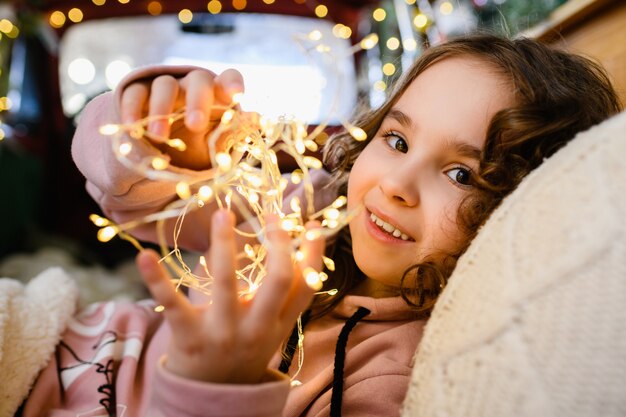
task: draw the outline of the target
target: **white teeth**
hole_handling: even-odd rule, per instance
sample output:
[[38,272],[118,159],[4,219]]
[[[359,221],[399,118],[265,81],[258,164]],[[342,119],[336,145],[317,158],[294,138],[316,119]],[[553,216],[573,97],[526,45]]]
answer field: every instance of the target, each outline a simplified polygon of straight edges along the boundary
[[409,240],[409,237],[394,226],[382,220],[372,213],[370,213],[370,217],[373,222],[378,226],[388,233],[397,238],[400,238],[405,241]]

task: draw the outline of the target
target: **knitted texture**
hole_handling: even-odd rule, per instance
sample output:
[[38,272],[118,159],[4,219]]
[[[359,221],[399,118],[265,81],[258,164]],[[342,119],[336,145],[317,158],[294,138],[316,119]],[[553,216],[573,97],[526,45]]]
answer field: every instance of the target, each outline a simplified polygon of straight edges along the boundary
[[62,269],[55,267],[46,270],[30,281],[27,286],[13,279],[0,278],[0,417],[12,417],[28,394],[38,374],[48,363],[63,332],[75,309],[78,296],[76,285]]
[[415,358],[412,380],[404,405],[402,416],[439,417],[479,416],[483,417],[524,416],[626,416],[626,111],[577,136],[577,137],[528,176],[492,215],[462,258],[436,305]]

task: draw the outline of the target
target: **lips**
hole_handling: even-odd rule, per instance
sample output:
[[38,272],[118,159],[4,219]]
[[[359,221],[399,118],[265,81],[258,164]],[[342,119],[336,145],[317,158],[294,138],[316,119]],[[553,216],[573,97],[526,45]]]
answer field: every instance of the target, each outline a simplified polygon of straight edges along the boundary
[[376,215],[370,211],[370,220],[382,231],[389,235],[401,240],[406,241],[412,241],[414,240],[401,230],[392,224],[385,221],[380,218]]

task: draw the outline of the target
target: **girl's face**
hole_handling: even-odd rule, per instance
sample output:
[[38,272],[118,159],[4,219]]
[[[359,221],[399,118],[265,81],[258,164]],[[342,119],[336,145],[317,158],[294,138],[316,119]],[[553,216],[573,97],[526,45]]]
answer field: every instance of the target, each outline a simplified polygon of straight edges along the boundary
[[415,79],[388,113],[376,135],[357,158],[350,175],[348,186],[348,208],[364,207],[349,225],[352,238],[353,253],[356,263],[368,278],[356,293],[379,297],[392,294],[397,288],[405,270],[433,253],[454,251],[460,244],[462,237],[456,222],[457,213],[461,200],[471,192],[471,187],[467,185],[471,172],[478,169],[480,152],[484,145],[488,123],[497,111],[514,105],[510,85],[488,65],[475,58],[455,58],[445,59],[432,65]]

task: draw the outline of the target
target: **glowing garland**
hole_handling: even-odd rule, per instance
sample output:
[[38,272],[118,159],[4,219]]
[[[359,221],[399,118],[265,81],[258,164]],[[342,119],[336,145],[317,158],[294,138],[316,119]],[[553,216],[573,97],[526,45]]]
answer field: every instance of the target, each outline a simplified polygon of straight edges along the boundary
[[[169,161],[161,156],[146,156],[137,161],[130,158],[138,142],[159,141],[179,151],[185,151],[186,146],[182,139],[159,137],[147,131],[148,124],[155,119],[166,119],[170,126],[185,117],[185,108],[168,115],[145,118],[131,124],[110,124],[101,126],[100,133],[111,138],[112,149],[120,163],[140,173],[148,179],[175,183],[178,199],[160,211],[124,224],[118,224],[94,214],[89,217],[98,228],[98,240],[105,242],[117,235],[128,240],[141,250],[141,244],[129,233],[138,226],[155,222],[163,259],[175,273],[177,283],[210,295],[211,275],[202,256],[198,261],[207,276],[195,275],[184,261],[177,242],[186,214],[213,202],[219,207],[236,208],[254,229],[254,234],[235,228],[236,233],[247,238],[255,237],[259,244],[246,244],[238,259],[247,259],[247,265],[236,271],[237,278],[245,284],[240,291],[241,297],[252,297],[267,274],[263,263],[270,245],[266,238],[266,219],[268,215],[278,215],[282,228],[290,233],[296,261],[303,256],[297,249],[306,233],[311,234],[307,238],[332,235],[347,224],[354,214],[345,211],[346,197],[341,195],[329,206],[316,212],[313,203],[314,190],[309,170],[322,168],[321,160],[305,154],[307,150],[314,152],[319,149],[315,139],[328,124],[322,123],[310,134],[303,122],[287,117],[272,120],[263,116],[256,118],[244,117],[234,109],[241,97],[236,95],[229,106],[219,108],[223,113],[220,122],[206,137],[211,166],[202,179],[168,170]],[[289,202],[290,213],[283,212],[283,193],[289,182],[303,185],[307,205],[303,208],[299,199],[294,196]],[[298,167],[287,180],[279,171],[277,154],[280,150],[293,158]],[[320,42],[322,33],[315,31],[298,40],[302,46],[304,41],[314,42],[313,47],[303,47],[307,51],[315,51],[322,54],[330,54],[330,48]],[[303,274],[308,285],[319,292],[327,275],[308,268]],[[379,39],[373,33],[354,46],[350,53],[374,47]],[[173,238],[173,250],[168,247],[164,226],[167,219],[176,219]],[[357,141],[366,140],[366,133],[361,129],[343,121],[346,128]],[[305,219],[320,219],[322,228],[306,232],[304,225]],[[330,272],[334,270],[334,261],[324,256],[323,262]],[[337,290],[329,290],[326,294],[333,295]]]

